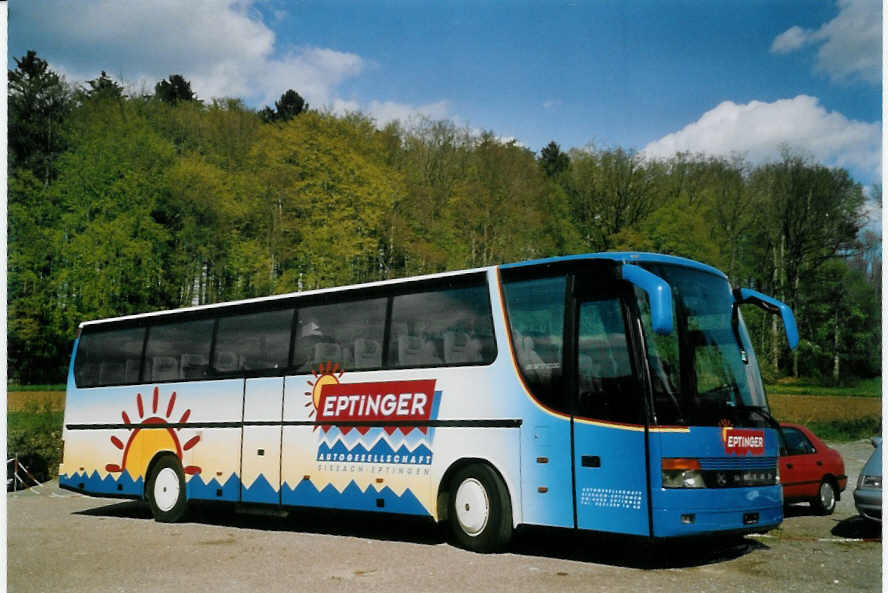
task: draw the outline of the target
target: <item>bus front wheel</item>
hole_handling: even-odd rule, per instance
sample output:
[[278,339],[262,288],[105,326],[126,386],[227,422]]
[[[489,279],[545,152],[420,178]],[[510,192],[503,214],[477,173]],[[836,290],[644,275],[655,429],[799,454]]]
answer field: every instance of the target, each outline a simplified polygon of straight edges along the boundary
[[511,504],[506,486],[498,474],[489,466],[481,464],[472,464],[457,470],[450,481],[449,504],[448,514],[451,531],[458,545],[467,549],[478,552],[493,552],[504,548],[512,536],[512,521]]
[[154,519],[159,522],[171,523],[178,521],[184,517],[187,509],[186,490],[184,476],[181,466],[176,458],[171,456],[165,456],[158,461],[152,470],[147,486],[146,492],[148,500]]

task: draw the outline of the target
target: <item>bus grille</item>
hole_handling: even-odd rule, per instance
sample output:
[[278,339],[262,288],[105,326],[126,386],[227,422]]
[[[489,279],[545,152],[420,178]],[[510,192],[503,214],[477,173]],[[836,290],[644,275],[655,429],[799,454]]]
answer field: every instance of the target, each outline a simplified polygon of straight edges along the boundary
[[763,470],[776,468],[777,464],[777,457],[725,457],[723,458],[699,458],[701,470],[751,470],[758,469]]

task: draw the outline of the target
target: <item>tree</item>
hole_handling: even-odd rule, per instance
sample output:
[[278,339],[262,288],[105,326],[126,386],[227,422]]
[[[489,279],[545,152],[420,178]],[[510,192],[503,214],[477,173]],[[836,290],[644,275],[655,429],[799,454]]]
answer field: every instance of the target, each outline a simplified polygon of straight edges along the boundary
[[86,96],[92,99],[99,100],[121,100],[124,96],[123,87],[108,76],[105,71],[101,71],[100,77],[86,82],[90,87],[86,92]]
[[640,222],[652,212],[657,202],[657,195],[655,191],[653,170],[637,153],[618,149],[598,151],[593,150],[573,151],[571,159],[572,163],[569,185],[573,215],[587,248],[596,251],[607,251],[613,247],[614,237],[623,230]]
[[10,174],[22,168],[31,170],[47,186],[55,174],[54,162],[65,146],[63,125],[73,106],[72,93],[61,77],[50,69],[47,62],[39,58],[32,49],[20,59],[16,58],[16,69],[8,71],[9,96],[8,101],[9,128],[8,133]]
[[377,250],[386,237],[385,222],[395,196],[401,195],[400,176],[385,165],[381,139],[370,119],[355,115],[342,118],[311,112],[295,119],[289,126],[265,126],[250,155],[251,172],[255,185],[250,194],[253,201],[248,222],[241,231],[250,239],[242,243],[237,258],[245,267],[243,273],[265,293],[330,286],[377,278]]
[[[864,200],[861,186],[853,181],[846,170],[829,168],[809,162],[785,148],[779,162],[759,167],[753,179],[758,191],[765,193],[764,220],[761,230],[764,235],[760,243],[767,248],[762,259],[770,264],[771,274],[768,284],[777,297],[785,300],[794,310],[799,308],[800,282],[803,277],[814,273],[823,264],[853,246],[861,226],[861,210]],[[781,343],[778,323],[775,317],[771,327],[771,349],[772,363],[776,365]],[[793,354],[793,375],[798,376],[798,350]]]
[[180,102],[197,100],[196,96],[192,91],[190,82],[184,79],[182,75],[178,74],[172,74],[166,80],[162,80],[155,85],[155,97],[160,100],[170,104],[175,105]]
[[308,105],[300,95],[295,91],[291,89],[283,93],[280,99],[275,102],[275,111],[267,106],[260,111],[259,115],[265,123],[278,122],[285,122],[289,121],[304,111],[308,109]]
[[539,162],[544,171],[549,178],[555,177],[568,169],[570,162],[570,158],[566,153],[562,152],[559,145],[556,142],[552,141],[540,151]]

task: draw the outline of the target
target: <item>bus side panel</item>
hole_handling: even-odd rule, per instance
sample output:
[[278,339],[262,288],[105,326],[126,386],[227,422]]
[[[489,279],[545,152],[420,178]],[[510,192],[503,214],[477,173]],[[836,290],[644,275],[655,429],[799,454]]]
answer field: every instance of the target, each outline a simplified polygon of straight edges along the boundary
[[610,426],[589,421],[574,420],[574,432],[577,520],[577,527],[581,529],[638,535],[649,535],[648,488],[645,467],[645,433],[643,427],[626,427]]
[[[569,418],[558,416],[529,404],[521,430],[522,437],[521,452],[522,464],[521,497],[523,504],[523,522],[534,525],[564,527],[574,527],[573,488],[571,477],[571,423]],[[530,399],[519,385],[516,390],[515,396]]]
[[[325,373],[287,377],[285,382],[281,504],[427,515],[437,518],[437,495],[441,480],[452,463],[465,458],[486,460],[503,476],[513,500],[513,517],[520,518],[520,419],[509,404],[509,392],[504,392],[498,367],[493,366],[334,373],[335,380]],[[338,390],[364,395],[368,384],[381,393],[390,391],[396,395],[408,390],[413,381],[434,385],[424,419],[415,427],[395,413],[361,426],[315,424],[320,414],[316,387],[336,382]]]
[[171,421],[178,421],[187,410],[192,410],[187,421],[203,427],[182,430],[184,443],[192,445],[184,453],[183,464],[192,468],[193,474],[186,473],[188,499],[219,500],[233,502],[239,501],[241,478],[241,422],[243,410],[244,379],[230,379],[226,380],[172,384],[177,390],[176,410]]
[[[661,458],[697,458],[704,469],[711,468],[737,470],[754,470],[776,466],[778,449],[776,432],[772,429],[754,429],[764,434],[764,450],[735,454],[726,452],[725,439],[731,429],[715,427],[691,427],[684,429],[652,429],[650,443],[651,494],[653,518],[653,534],[656,538],[706,534],[712,532],[736,530],[763,530],[775,527],[783,520],[782,490],[780,485],[753,487],[684,489],[666,489],[662,487]],[[744,516],[757,515],[757,523],[744,523]],[[693,515],[693,522],[682,521],[682,515]]]
[[[440,484],[445,473],[455,462],[468,459],[479,459],[493,467],[502,477],[510,496],[513,525],[521,523],[521,501],[520,462],[521,432],[519,428],[466,428],[448,427],[438,429],[435,439],[436,454],[432,471],[433,475],[429,503],[436,498],[439,484],[446,490],[450,484]],[[440,519],[433,505],[429,511],[436,519]]]
[[65,417],[65,461],[60,470],[60,485],[92,494],[142,495],[150,461],[159,453],[167,452],[178,457],[185,471],[189,497],[195,492],[195,484],[211,481],[208,476],[220,471],[223,482],[239,476],[239,430],[229,430],[230,435],[209,437],[201,427],[185,427],[180,424],[221,423],[239,427],[242,407],[243,380],[181,383],[148,384],[132,386],[78,389],[69,377]]
[[270,504],[280,504],[281,427],[283,384],[283,378],[279,377],[247,379],[245,383],[244,400],[244,419],[241,461],[242,482],[241,501],[246,502]]
[[[302,506],[424,515],[431,514],[435,507],[430,492],[433,428],[379,426],[319,425],[315,396],[325,384],[343,385],[367,383],[376,384],[429,378],[430,370],[341,373],[337,372],[290,376],[285,378],[281,470],[281,505]],[[433,402],[429,402],[429,419],[435,419],[442,395],[436,385]],[[362,391],[361,386],[355,385],[356,392]]]

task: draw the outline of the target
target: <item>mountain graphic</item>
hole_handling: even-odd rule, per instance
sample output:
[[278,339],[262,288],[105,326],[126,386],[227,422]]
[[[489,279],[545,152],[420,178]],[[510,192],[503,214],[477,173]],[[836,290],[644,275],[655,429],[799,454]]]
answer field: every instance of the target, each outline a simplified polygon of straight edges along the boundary
[[330,483],[319,491],[310,480],[302,480],[294,488],[285,482],[281,491],[281,500],[284,505],[384,512],[427,516],[429,513],[409,489],[405,490],[401,495],[397,495],[387,486],[378,491],[371,484],[364,491],[352,480],[341,493]]
[[[312,507],[396,513],[426,516],[429,512],[409,489],[398,495],[387,486],[378,491],[373,485],[368,485],[364,491],[352,480],[341,493],[330,483],[320,490],[309,480],[302,480],[294,488],[286,482],[278,493],[261,474],[249,488],[242,488],[238,477],[232,473],[225,482],[221,484],[215,477],[205,484],[201,475],[193,475],[186,485],[188,499],[201,500],[222,500],[232,502],[238,501],[306,507]],[[59,485],[93,495],[122,496],[136,498],[142,498],[145,483],[141,477],[134,481],[125,469],[118,478],[109,473],[103,479],[96,470],[88,475],[84,473],[64,474],[59,477]]]
[[99,475],[99,471],[95,470],[87,476],[86,472],[76,472],[70,475],[66,474],[59,476],[59,484],[64,487],[85,492],[90,494],[141,497],[144,489],[144,484],[142,476],[134,481],[127,470],[122,471],[118,477],[110,473],[103,478]]
[[218,500],[236,502],[240,501],[240,492],[241,484],[239,479],[236,475],[232,473],[223,485],[215,478],[211,479],[209,483],[205,483],[201,475],[195,475],[187,482],[187,494],[189,499],[211,500]]

